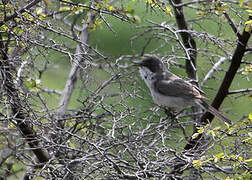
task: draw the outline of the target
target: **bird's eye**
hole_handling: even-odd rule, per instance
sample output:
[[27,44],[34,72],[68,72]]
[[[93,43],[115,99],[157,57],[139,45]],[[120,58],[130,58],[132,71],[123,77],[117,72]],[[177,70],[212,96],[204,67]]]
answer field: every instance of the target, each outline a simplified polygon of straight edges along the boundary
[[147,79],[147,76],[144,76],[145,79]]

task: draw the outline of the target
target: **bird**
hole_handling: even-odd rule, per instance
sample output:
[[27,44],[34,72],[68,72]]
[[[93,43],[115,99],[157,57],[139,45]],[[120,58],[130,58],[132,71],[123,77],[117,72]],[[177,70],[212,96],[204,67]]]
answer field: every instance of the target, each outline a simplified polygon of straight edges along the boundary
[[177,109],[185,108],[189,106],[198,106],[204,110],[209,112],[219,119],[231,125],[231,121],[227,118],[223,116],[220,112],[205,101],[207,98],[202,95],[202,91],[196,86],[172,73],[172,72],[168,71],[162,61],[156,57],[152,56],[139,61],[134,61],[133,64],[139,67],[140,75],[149,89],[151,93],[154,103],[162,107],[166,107],[170,108]]

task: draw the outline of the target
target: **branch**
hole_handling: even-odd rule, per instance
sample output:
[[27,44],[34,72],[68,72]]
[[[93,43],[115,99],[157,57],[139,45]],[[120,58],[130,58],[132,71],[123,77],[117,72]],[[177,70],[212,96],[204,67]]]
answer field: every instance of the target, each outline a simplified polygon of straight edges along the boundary
[[233,91],[229,91],[228,94],[228,95],[242,93],[247,93],[252,92],[252,88],[248,88],[246,89],[242,89]]
[[[215,108],[218,109],[228,94],[228,90],[234,78],[234,77],[238,70],[242,61],[242,59],[246,50],[246,47],[249,39],[251,35],[251,31],[246,33],[245,28],[239,40],[237,46],[231,60],[231,64],[227,72],[226,73],[221,85],[215,98],[211,105]],[[195,151],[199,150],[201,146],[201,142],[205,140],[204,136],[204,132],[196,138],[195,139],[191,137],[191,138],[188,142],[184,148],[185,151],[193,150]],[[211,123],[214,117],[211,113],[207,112],[201,117],[201,119],[200,124],[204,125],[205,124]],[[182,174],[184,170],[179,170],[186,164],[182,164],[177,166],[176,166],[172,172],[170,173],[178,174]],[[195,128],[193,134],[197,132],[197,128],[196,130]],[[249,17],[249,20],[252,19],[252,17]]]
[[[224,100],[227,95],[229,94],[228,89],[229,89],[234,78],[242,62],[242,59],[246,50],[246,47],[249,39],[251,35],[251,31],[246,33],[245,29],[239,39],[237,46],[234,53],[232,57],[230,66],[227,72],[226,73],[221,85],[216,96],[211,105],[215,108],[218,109]],[[186,145],[184,149],[187,150],[194,148],[196,148],[197,149],[200,143],[199,142],[202,137],[202,134],[195,139],[191,138],[187,145]],[[202,116],[201,121],[201,123],[204,124],[211,123],[214,117],[211,113],[207,112]],[[250,19],[251,21],[252,17],[249,17],[249,21]]]
[[[180,34],[183,41],[184,45],[188,50],[189,55],[189,59],[186,62],[186,71],[188,75],[189,78],[194,79],[197,83],[198,81],[197,70],[196,68],[197,64],[196,60],[197,56],[197,52],[196,43],[192,37],[190,33],[182,31]],[[179,30],[188,30],[187,24],[186,21],[182,6],[178,6],[178,7],[175,5],[181,4],[181,0],[169,0],[170,4],[172,5],[174,9],[175,17],[178,27]]]
[[[67,110],[68,105],[74,88],[77,78],[77,72],[80,66],[79,66],[81,62],[82,62],[84,58],[86,46],[84,45],[87,44],[89,33],[88,27],[88,23],[87,23],[83,25],[83,29],[80,36],[80,41],[81,43],[77,45],[76,50],[74,62],[72,62],[72,67],[69,74],[65,87],[62,93],[61,99],[59,105],[59,109],[58,107],[57,113],[59,117],[63,116]],[[88,22],[92,24],[94,22],[95,16],[93,13],[89,12],[88,15]],[[63,128],[63,122],[59,121],[62,123],[58,124],[59,127]]]
[[0,21],[0,27],[8,21],[15,18],[16,17],[20,14],[24,12],[40,2],[42,0],[33,0],[33,1],[25,6],[19,10],[14,12],[13,14],[6,17],[5,17],[3,21]]
[[[29,122],[29,116],[30,118],[29,112],[26,111],[20,98],[18,89],[16,87],[14,82],[13,75],[11,72],[14,71],[15,73],[15,68],[12,68],[10,60],[8,59],[7,50],[5,53],[4,48],[5,50],[3,42],[0,41],[0,55],[2,56],[0,62],[0,69],[1,77],[3,77],[2,85],[4,90],[6,91],[7,97],[12,111],[13,117],[12,119],[16,121],[16,125],[20,131],[22,135],[28,143],[32,151],[35,155],[35,156],[38,160],[39,165],[36,165],[36,167],[39,167],[49,160],[50,156],[46,149],[43,148],[36,133],[32,127]],[[1,34],[0,35],[0,40],[2,39]]]
[[214,65],[207,74],[201,83],[200,86],[201,87],[205,84],[207,80],[211,78],[214,72],[217,71],[218,67],[226,61],[230,59],[229,58],[223,57],[221,57],[219,61],[216,63]]
[[[228,90],[239,68],[241,63],[242,63],[242,59],[246,50],[246,47],[249,39],[251,35],[251,30],[250,32],[246,32],[244,29],[243,33],[239,39],[237,46],[231,60],[231,64],[227,72],[226,73],[218,92],[214,99],[212,103],[212,106],[217,109],[218,109],[228,94]],[[213,115],[209,113],[205,113],[202,118],[201,121],[201,122],[206,123],[209,121],[211,122],[214,117]],[[250,19],[251,21],[252,17],[249,17],[249,21]]]
[[[195,40],[193,38],[190,33],[181,31],[180,34],[183,41],[183,43],[185,47],[188,51],[189,57],[186,61],[185,64],[186,68],[186,72],[189,78],[194,80],[195,82],[195,84],[198,88],[198,84],[197,65],[197,49]],[[176,7],[178,6],[175,6],[182,3],[182,0],[169,0],[170,3],[173,7],[175,15],[175,17],[178,27],[179,30],[188,30],[188,29],[185,17],[183,10],[183,6]],[[183,170],[181,170],[182,165],[176,165],[172,171],[171,174],[177,175],[178,174],[179,175],[183,173]],[[192,110],[194,112],[200,111],[198,107],[193,107]],[[194,116],[196,117],[192,117],[197,121],[199,118],[199,116]],[[175,178],[170,178],[173,179]]]
[[194,4],[198,4],[206,2],[210,2],[207,0],[195,0],[193,1],[188,2],[184,3],[183,3],[180,1],[179,3],[175,2],[176,3],[173,2],[171,3],[173,7],[179,8],[185,6]]
[[232,20],[226,12],[223,12],[223,13],[227,20],[229,24],[233,30],[236,35],[237,35],[238,39],[242,38],[241,37],[241,34],[239,33],[237,28],[233,21]]

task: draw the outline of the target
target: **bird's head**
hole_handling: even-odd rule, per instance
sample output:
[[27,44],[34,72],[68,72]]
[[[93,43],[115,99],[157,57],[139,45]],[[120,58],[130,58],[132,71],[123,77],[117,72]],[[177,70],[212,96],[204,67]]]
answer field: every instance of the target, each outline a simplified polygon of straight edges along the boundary
[[164,71],[165,70],[165,66],[164,65],[158,58],[154,57],[148,57],[140,61],[136,61],[135,60],[134,65],[141,67],[139,68],[143,67],[147,68],[149,70],[153,73],[159,73]]

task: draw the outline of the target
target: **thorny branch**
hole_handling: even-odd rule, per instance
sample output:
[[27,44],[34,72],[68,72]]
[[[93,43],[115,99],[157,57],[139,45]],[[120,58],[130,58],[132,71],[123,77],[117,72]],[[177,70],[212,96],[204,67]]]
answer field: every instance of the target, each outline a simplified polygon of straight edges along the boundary
[[[137,54],[126,54],[119,52],[130,40],[119,43],[117,52],[124,55],[117,57],[102,54],[103,49],[99,49],[99,45],[93,46],[74,29],[77,17],[70,26],[66,26],[62,19],[50,19],[55,16],[49,16],[44,19],[39,19],[37,14],[33,12],[34,8],[42,8],[46,13],[53,14],[59,12],[44,6],[47,0],[25,11],[35,19],[27,19],[23,16],[10,14],[8,21],[2,20],[9,29],[0,33],[6,37],[1,43],[1,58],[0,93],[0,177],[11,176],[24,171],[24,166],[32,170],[27,172],[22,179],[29,178],[31,174],[38,178],[55,179],[72,179],[76,178],[91,179],[186,179],[191,177],[218,178],[220,173],[231,177],[240,172],[249,170],[248,165],[244,160],[250,157],[250,149],[246,141],[250,127],[246,120],[245,116],[239,120],[240,125],[233,129],[233,133],[224,128],[219,129],[212,125],[198,127],[204,130],[202,134],[197,131],[193,132],[194,138],[188,139],[192,129],[197,123],[192,120],[193,116],[201,115],[201,112],[185,112],[172,121],[162,110],[154,104],[147,89],[139,78],[137,69],[132,66],[132,61],[140,59],[142,55],[157,55],[173,70],[185,68],[184,62],[192,59],[196,49],[193,43],[186,44],[180,36],[184,34],[197,43],[197,53],[204,65],[195,67],[206,73],[203,84],[209,79],[220,80],[214,72],[226,72],[225,67],[220,66],[226,59],[238,60],[237,53],[231,57],[230,49],[237,43],[235,35],[231,38],[222,36],[222,23],[216,22],[218,30],[212,32],[205,28],[203,20],[214,22],[216,15],[212,14],[208,17],[185,20],[188,28],[175,27],[171,17],[165,22],[159,23],[150,18],[145,21],[148,25],[138,25],[137,33],[131,40],[133,49]],[[75,67],[73,76],[69,75],[70,85],[78,78],[81,85],[70,88],[77,91],[71,99],[77,104],[64,107],[62,116],[58,116],[56,106],[60,104],[60,96],[67,91],[51,90],[47,84],[58,85],[59,81],[65,80],[62,74],[56,74],[60,68],[65,73],[67,66]],[[117,8],[113,11],[103,8],[74,3],[70,1],[59,1],[66,3],[72,8],[85,7],[93,11],[89,11],[107,20],[108,29],[115,31],[119,37],[120,33],[107,16],[114,14],[122,19],[125,15],[121,15]],[[193,10],[197,10],[197,2],[204,6],[206,1],[175,2],[171,1],[174,8],[178,8],[194,6]],[[238,47],[243,47],[240,52],[247,51],[243,57],[249,57],[250,46],[244,47],[244,32],[239,39]],[[226,17],[234,32],[241,28],[236,24],[236,19],[231,13]],[[245,88],[233,91],[224,91],[228,94],[251,93],[251,88]],[[20,50],[9,58],[4,56],[16,45]],[[21,14],[23,6],[15,3],[25,4],[20,1],[10,1]],[[197,176],[191,176],[197,161],[202,162],[202,166],[196,168]],[[41,79],[41,84],[32,83],[27,85],[29,79]],[[224,156],[215,163],[216,153],[223,152]],[[141,41],[142,50],[134,46],[139,37]],[[231,168],[237,161],[240,165],[238,171]],[[21,34],[13,30],[14,26],[22,29]],[[213,132],[212,137],[204,136],[205,132]],[[15,125],[19,128],[23,138],[16,130]],[[250,63],[244,58],[242,62],[246,65]],[[115,37],[111,35],[109,47]],[[20,21],[12,21],[15,17],[19,17]],[[79,53],[76,49],[77,45],[81,48]],[[69,99],[60,105],[67,105]],[[227,146],[225,142],[229,142],[233,146]],[[97,37],[100,43],[107,44]],[[17,164],[22,168],[15,170]],[[35,171],[33,167],[42,168]],[[62,128],[55,123],[63,124]],[[64,60],[65,66],[60,65]],[[33,159],[34,154],[39,157]],[[20,82],[18,87],[15,81]],[[33,3],[39,1],[26,1]],[[62,17],[67,14],[61,13]]]

